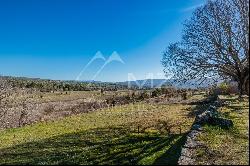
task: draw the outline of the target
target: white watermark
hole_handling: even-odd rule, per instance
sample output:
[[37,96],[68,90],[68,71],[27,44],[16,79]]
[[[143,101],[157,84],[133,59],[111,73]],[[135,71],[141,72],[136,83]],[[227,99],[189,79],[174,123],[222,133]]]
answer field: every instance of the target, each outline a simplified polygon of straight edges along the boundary
[[94,75],[91,80],[95,80],[96,78],[102,71],[107,65],[115,61],[120,63],[125,64],[125,63],[117,52],[115,51],[110,55],[108,59],[105,58],[103,54],[99,51],[92,57],[92,58],[84,67],[80,73],[78,75],[75,80],[78,81],[79,81],[82,76],[88,67],[97,60],[100,59],[104,61],[104,63]]
[[[103,55],[101,51],[97,51],[96,53],[90,60],[83,68],[77,76],[75,80],[76,81],[80,81],[87,69],[97,60],[101,60],[104,62],[102,66],[100,66],[96,73],[91,77],[91,82],[95,80],[107,66],[113,62],[117,62],[122,64],[126,64],[125,63],[120,55],[115,51],[107,58]],[[145,78],[141,80],[138,80],[135,75],[135,74],[131,72],[127,74],[127,84],[128,88],[131,88],[135,86],[140,88],[140,89],[144,87],[151,88],[156,88],[160,87],[165,84],[167,80],[165,79],[157,79],[157,83],[155,79],[154,80],[155,75],[152,73],[147,73]],[[165,74],[163,73],[157,73],[156,76],[156,78],[164,78]]]

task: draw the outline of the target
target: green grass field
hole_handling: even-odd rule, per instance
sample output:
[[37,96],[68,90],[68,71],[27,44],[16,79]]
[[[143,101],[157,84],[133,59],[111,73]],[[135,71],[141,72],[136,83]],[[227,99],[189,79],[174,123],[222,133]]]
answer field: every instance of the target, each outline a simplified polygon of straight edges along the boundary
[[220,96],[221,99],[226,102],[226,105],[222,107],[218,110],[220,114],[220,116],[232,120],[234,124],[234,127],[229,129],[230,130],[219,128],[221,127],[206,125],[204,128],[205,132],[204,130],[203,134],[199,137],[199,141],[206,145],[207,149],[200,149],[197,152],[197,158],[198,164],[204,165],[204,164],[227,165],[247,165],[249,162],[249,103],[248,99],[242,100],[244,101],[239,101],[237,96]]
[[[168,164],[176,165],[182,148],[186,140],[186,134],[190,129],[194,121],[195,113],[201,109],[205,109],[204,106],[185,104],[166,104],[139,102],[141,103],[131,104],[98,110],[94,112],[77,115],[58,120],[47,122],[41,122],[23,127],[19,128],[0,131],[0,164],[34,164],[38,165],[55,164],[81,164],[85,165],[98,164],[128,164],[151,165]],[[234,123],[234,128],[227,130],[212,126],[206,125],[204,128],[205,132],[198,139],[207,146],[207,149],[201,149],[197,150],[197,164],[248,164],[248,123],[249,119],[248,114],[248,101],[238,101],[236,97],[220,96],[224,100],[230,102],[219,110],[221,116],[232,119]],[[200,99],[204,96],[193,96],[194,99]],[[167,125],[169,128],[162,127]]]
[[[136,105],[131,104],[102,110],[95,112],[65,118],[65,119],[52,122],[43,123],[39,123],[15,129],[9,129],[0,132],[0,164],[161,164],[173,164],[177,163],[178,158],[181,146],[185,140],[185,135],[192,124],[195,117],[189,115],[192,110],[190,105],[183,105],[179,104],[169,105],[165,105],[141,103],[134,104]],[[173,125],[170,133],[163,130],[161,131],[156,127],[161,121],[165,121],[172,125],[177,122],[182,125],[181,131],[178,125]]]

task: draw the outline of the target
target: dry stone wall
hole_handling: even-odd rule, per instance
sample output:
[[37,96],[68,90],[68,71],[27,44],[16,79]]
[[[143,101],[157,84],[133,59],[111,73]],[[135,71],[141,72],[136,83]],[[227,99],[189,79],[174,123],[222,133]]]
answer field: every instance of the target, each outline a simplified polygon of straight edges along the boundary
[[195,157],[195,153],[198,148],[204,148],[205,146],[197,140],[197,137],[203,132],[202,125],[206,124],[217,125],[221,126],[223,128],[229,128],[233,126],[233,122],[231,120],[225,119],[218,117],[218,115],[217,108],[221,106],[221,102],[217,97],[217,100],[211,103],[210,107],[208,109],[196,116],[196,118],[191,130],[187,136],[187,139],[185,144],[182,149],[180,158],[179,159],[178,164],[181,165],[194,165],[196,162]]

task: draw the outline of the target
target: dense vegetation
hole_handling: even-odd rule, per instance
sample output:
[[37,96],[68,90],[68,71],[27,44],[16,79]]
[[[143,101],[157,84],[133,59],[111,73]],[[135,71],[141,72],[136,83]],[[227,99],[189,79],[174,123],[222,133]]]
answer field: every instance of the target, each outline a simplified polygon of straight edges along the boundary
[[127,87],[128,86],[112,83],[108,83],[90,82],[68,81],[62,81],[58,80],[58,81],[53,80],[35,79],[25,78],[19,77],[3,77],[1,78],[7,80],[9,85],[13,87],[22,88],[33,88],[38,90],[42,92],[61,91],[90,91],[103,89],[105,91],[126,89]]

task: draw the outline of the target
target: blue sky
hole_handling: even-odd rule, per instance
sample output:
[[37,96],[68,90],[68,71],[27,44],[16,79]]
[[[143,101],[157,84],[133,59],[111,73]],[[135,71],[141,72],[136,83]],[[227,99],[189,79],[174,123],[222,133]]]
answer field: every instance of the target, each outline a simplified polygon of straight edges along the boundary
[[[107,64],[95,79],[103,81],[124,81],[128,79],[128,73],[132,73],[138,79],[145,79],[148,73],[152,73],[155,78],[164,78],[161,63],[162,53],[169,43],[180,40],[183,22],[190,17],[194,9],[198,6],[204,3],[204,0],[1,0],[0,5],[0,75],[23,76],[30,77],[69,80],[74,80],[97,52],[100,51],[107,60],[114,51],[118,53],[125,64],[115,61]],[[84,71],[80,78],[82,80],[91,80],[98,70],[102,67],[105,62],[101,59],[97,59]]]

